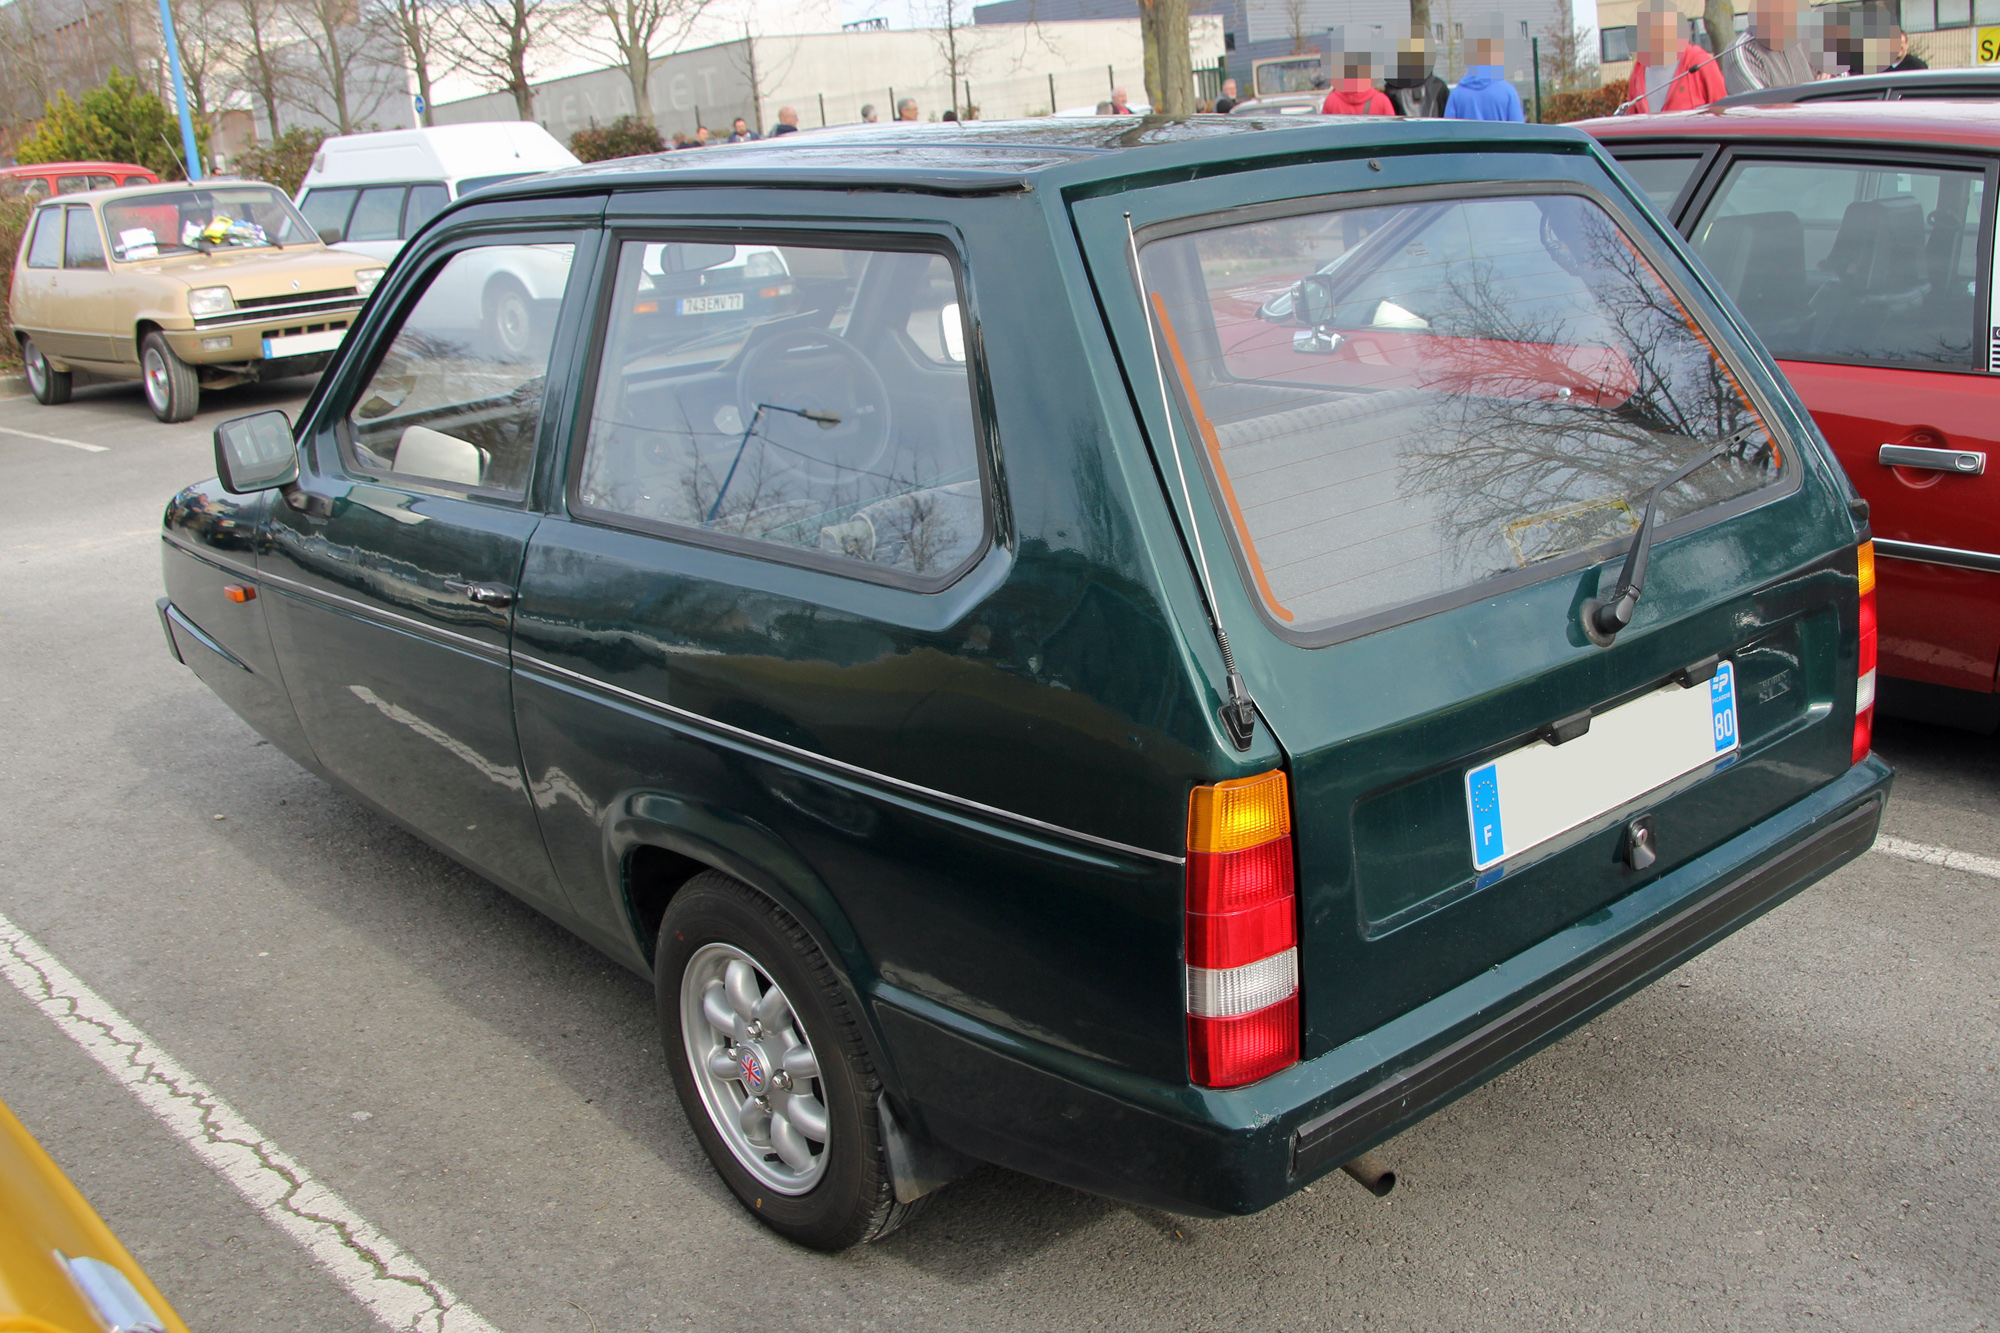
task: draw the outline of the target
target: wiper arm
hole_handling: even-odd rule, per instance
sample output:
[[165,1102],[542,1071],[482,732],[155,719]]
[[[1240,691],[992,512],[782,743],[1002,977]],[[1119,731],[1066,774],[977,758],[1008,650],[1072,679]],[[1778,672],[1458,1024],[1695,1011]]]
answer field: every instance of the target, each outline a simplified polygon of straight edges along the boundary
[[1583,627],[1591,641],[1601,647],[1610,647],[1617,634],[1632,621],[1645,581],[1657,503],[1661,495],[1702,468],[1727,455],[1752,434],[1765,428],[1759,423],[1749,424],[1715,441],[1706,452],[1656,484],[1647,494],[1646,505],[1616,585],[1608,598],[1590,598],[1581,607]]

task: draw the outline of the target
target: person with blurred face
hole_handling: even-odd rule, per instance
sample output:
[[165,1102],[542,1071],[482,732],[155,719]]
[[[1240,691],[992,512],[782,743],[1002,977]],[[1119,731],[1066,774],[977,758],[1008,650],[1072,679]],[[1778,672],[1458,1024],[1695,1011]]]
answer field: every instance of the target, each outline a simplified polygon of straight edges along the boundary
[[794,107],[782,106],[777,113],[778,124],[773,127],[772,134],[773,138],[799,131],[798,114]]
[[1126,90],[1120,88],[1113,90],[1111,97],[1112,110],[1111,114],[1118,115],[1128,115],[1133,114],[1128,103]]
[[1818,75],[1806,52],[1802,35],[1803,19],[1803,0],[1755,0],[1749,37],[1729,55],[1724,68],[1726,90],[1731,94],[1759,89],[1790,86],[1812,82]]
[[911,98],[904,98],[897,104],[896,119],[900,122],[916,122],[919,118],[918,104]]
[[747,122],[744,118],[738,117],[733,121],[732,130],[727,142],[734,144],[758,140],[760,136],[749,130]]
[[1385,79],[1383,89],[1399,115],[1414,118],[1436,118],[1444,115],[1450,92],[1449,86],[1435,74],[1424,33],[1417,31],[1399,43],[1394,77]]
[[1228,79],[1223,82],[1220,97],[1216,100],[1213,110],[1215,114],[1229,114],[1239,102],[1237,82],[1233,79]]
[[1724,78],[1715,60],[1700,48],[1682,37],[1682,16],[1669,0],[1642,0],[1638,18],[1640,45],[1627,92],[1629,111],[1641,114],[1690,110],[1705,106],[1725,94]]
[[1929,68],[1927,62],[1912,51],[1909,35],[1899,27],[1894,29],[1891,37],[1893,62],[1887,66],[1886,72],[1900,72],[1912,70],[1924,70]]
[[1505,49],[1502,22],[1496,15],[1477,23],[1480,30],[1469,43],[1471,63],[1464,76],[1450,93],[1445,112],[1446,118],[1524,122],[1525,116],[1519,94],[1505,78]]
[[1344,51],[1336,54],[1342,70],[1342,77],[1328,93],[1322,105],[1322,115],[1395,115],[1395,106],[1385,94],[1374,87],[1374,60],[1370,51]]
[[860,109],[861,122],[865,124],[878,124],[878,115],[876,107],[872,104],[864,104]]

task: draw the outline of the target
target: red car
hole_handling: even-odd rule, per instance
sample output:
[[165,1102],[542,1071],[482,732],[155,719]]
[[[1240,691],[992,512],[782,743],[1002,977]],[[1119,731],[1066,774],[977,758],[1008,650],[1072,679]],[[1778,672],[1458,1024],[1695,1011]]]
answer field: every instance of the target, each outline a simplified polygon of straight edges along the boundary
[[1869,508],[1879,566],[1879,694],[1883,710],[1990,733],[2000,719],[2000,286],[1995,273],[1995,202],[2000,193],[2000,104],[1905,100],[1744,106],[1583,122],[1690,243],[1775,358],[1824,433]]
[[0,198],[35,199],[107,188],[159,183],[159,178],[151,169],[133,164],[92,161],[33,164],[0,168]]

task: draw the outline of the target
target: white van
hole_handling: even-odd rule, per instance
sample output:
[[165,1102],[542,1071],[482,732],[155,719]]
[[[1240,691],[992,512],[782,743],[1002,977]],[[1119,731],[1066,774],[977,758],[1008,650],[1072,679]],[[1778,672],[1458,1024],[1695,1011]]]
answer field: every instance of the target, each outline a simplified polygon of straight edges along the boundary
[[319,148],[296,199],[302,214],[317,233],[343,248],[386,260],[449,202],[485,185],[579,164],[579,160],[538,123],[517,121],[462,124],[329,137]]

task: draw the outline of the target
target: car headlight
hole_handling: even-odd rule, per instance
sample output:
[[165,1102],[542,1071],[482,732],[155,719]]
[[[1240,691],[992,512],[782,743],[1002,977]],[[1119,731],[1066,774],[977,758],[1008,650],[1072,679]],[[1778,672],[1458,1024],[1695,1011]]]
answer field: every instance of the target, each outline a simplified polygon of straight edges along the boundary
[[225,286],[191,289],[188,295],[188,307],[191,315],[201,317],[227,313],[235,309],[235,303],[229,288]]
[[369,296],[385,274],[386,270],[380,267],[356,271],[354,275],[357,292],[364,297]]

